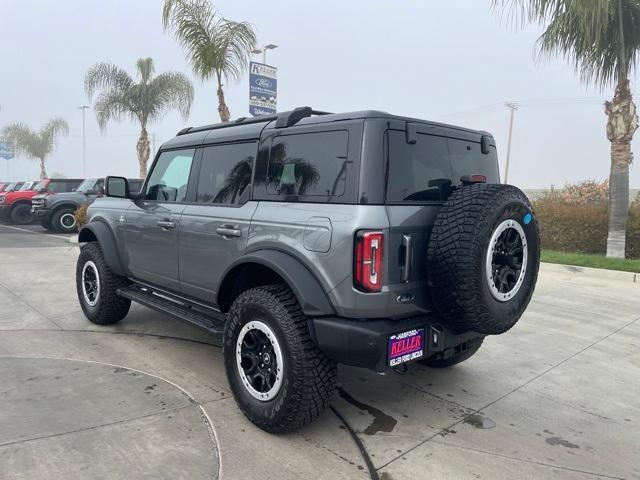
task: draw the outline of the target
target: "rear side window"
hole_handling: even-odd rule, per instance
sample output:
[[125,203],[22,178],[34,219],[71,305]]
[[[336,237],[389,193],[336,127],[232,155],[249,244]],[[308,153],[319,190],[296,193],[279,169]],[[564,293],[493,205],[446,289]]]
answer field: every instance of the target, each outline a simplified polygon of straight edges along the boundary
[[499,183],[496,149],[491,146],[489,154],[482,154],[480,143],[419,133],[415,144],[406,143],[406,135],[404,131],[388,130],[386,138],[386,149],[388,165],[388,174],[386,192],[386,201],[391,202],[417,202],[444,201],[449,195],[453,186],[460,185],[460,176],[478,174],[486,176],[488,183]]
[[273,141],[271,148],[267,171],[267,194],[293,196],[321,196],[330,198],[342,196],[345,191],[348,151],[348,131],[339,131],[319,132],[277,136]]
[[246,143],[209,146],[204,149],[198,183],[196,202],[201,203],[228,204],[239,204],[244,192],[250,187],[254,160],[257,150],[256,142]]

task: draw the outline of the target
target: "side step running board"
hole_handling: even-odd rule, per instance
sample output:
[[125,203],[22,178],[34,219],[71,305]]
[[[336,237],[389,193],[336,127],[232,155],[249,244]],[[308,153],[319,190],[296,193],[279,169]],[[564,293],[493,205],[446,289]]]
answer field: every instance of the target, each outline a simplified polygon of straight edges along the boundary
[[224,329],[225,315],[221,313],[212,311],[212,316],[197,310],[186,304],[176,301],[171,300],[163,296],[158,295],[142,289],[134,285],[116,290],[118,295],[157,311],[169,314],[205,329],[214,334],[222,334]]

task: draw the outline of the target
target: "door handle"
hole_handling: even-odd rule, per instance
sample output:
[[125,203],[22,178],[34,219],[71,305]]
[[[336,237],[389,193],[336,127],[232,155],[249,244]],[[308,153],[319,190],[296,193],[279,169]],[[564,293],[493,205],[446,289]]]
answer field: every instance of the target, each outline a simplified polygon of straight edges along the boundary
[[216,233],[221,236],[226,237],[240,237],[242,233],[240,229],[236,229],[231,226],[222,226],[224,227],[219,227],[216,229]]
[[155,223],[164,230],[170,230],[175,228],[176,226],[176,222],[169,220],[160,220]]
[[413,252],[412,239],[411,235],[403,235],[402,240],[402,244],[404,248],[404,257],[403,262],[404,264],[402,269],[401,278],[401,282],[408,282],[410,278],[411,267],[412,259]]

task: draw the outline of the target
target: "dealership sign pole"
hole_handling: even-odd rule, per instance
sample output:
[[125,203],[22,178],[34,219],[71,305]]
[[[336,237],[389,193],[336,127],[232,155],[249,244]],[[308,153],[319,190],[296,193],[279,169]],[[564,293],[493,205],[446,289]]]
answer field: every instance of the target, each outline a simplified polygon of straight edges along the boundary
[[277,68],[263,63],[254,62],[250,62],[249,79],[249,113],[253,116],[265,115],[276,113],[277,99]]

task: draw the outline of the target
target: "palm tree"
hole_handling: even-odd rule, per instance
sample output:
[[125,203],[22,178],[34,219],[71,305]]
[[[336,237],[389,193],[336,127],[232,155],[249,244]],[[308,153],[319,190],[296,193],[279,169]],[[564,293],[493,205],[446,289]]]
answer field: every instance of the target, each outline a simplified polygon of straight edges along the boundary
[[68,135],[68,125],[65,120],[58,118],[53,118],[38,131],[35,131],[25,124],[20,122],[15,122],[10,124],[4,128],[2,133],[5,140],[15,146],[15,150],[32,159],[38,160],[40,164],[40,179],[43,180],[47,178],[47,174],[45,164],[47,157],[54,151],[58,138],[62,135]]
[[175,72],[166,72],[154,77],[154,64],[152,58],[140,58],[136,64],[138,81],[136,82],[126,71],[115,65],[107,63],[98,63],[89,69],[85,78],[85,89],[90,100],[96,92],[100,90],[94,105],[94,109],[100,129],[104,132],[110,119],[119,120],[124,116],[140,123],[141,131],[136,147],[139,164],[139,173],[141,178],[146,177],[148,160],[150,153],[150,144],[147,129],[149,123],[159,120],[166,111],[176,108],[186,121],[193,101],[193,87],[190,81],[184,74]]
[[165,0],[163,11],[163,23],[165,30],[170,29],[186,51],[187,57],[191,64],[195,74],[205,81],[214,76],[217,83],[218,111],[221,121],[229,121],[230,113],[224,97],[223,81],[238,81],[246,68],[251,51],[256,47],[256,35],[252,25],[246,22],[237,22],[223,18],[217,13],[208,0]]
[[594,83],[602,88],[615,82],[615,91],[612,101],[605,102],[604,109],[608,118],[606,132],[611,145],[611,165],[609,181],[609,230],[607,242],[607,256],[625,258],[625,235],[629,204],[629,167],[632,161],[631,142],[638,125],[638,118],[630,89],[629,78],[636,65],[636,55],[640,47],[640,0],[492,0],[494,9],[509,13],[516,22],[522,24],[526,21],[542,24],[546,28],[536,43],[540,57],[563,56],[571,61],[585,83]]

